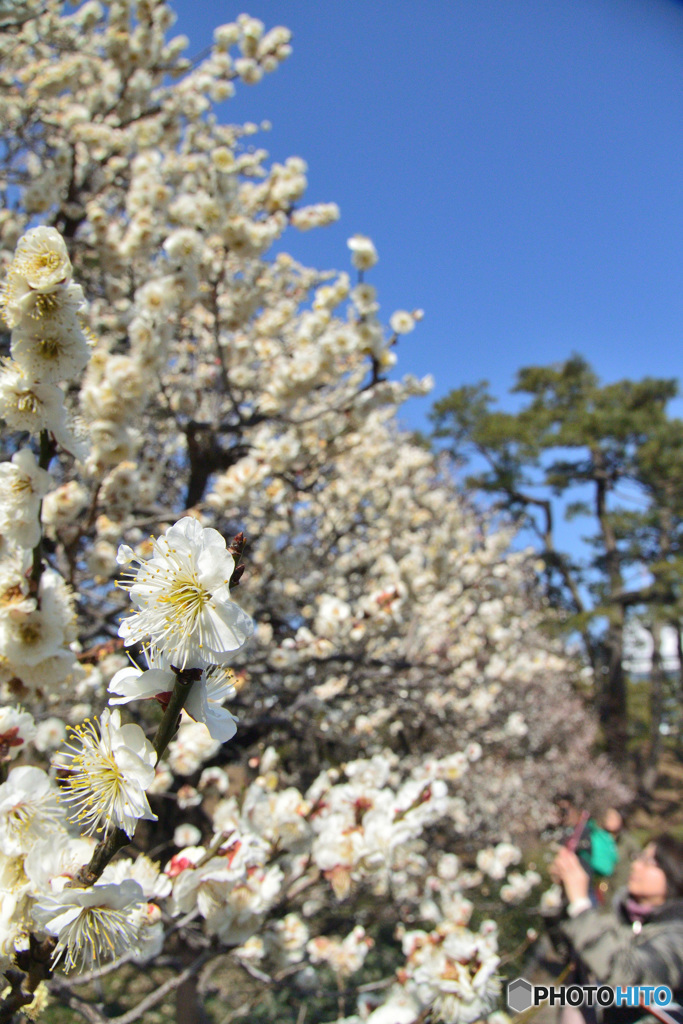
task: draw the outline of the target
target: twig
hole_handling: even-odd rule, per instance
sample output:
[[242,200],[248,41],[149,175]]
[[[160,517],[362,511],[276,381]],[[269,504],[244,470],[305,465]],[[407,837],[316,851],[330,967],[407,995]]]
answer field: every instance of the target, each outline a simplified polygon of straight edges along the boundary
[[396,982],[396,975],[389,976],[390,977],[376,981],[366,983],[357,987],[356,991],[359,993],[381,990],[389,987]]
[[195,866],[197,868],[204,866],[226,843],[232,833],[226,832],[221,832],[202,856]]
[[191,690],[193,684],[201,679],[202,670],[197,668],[190,668],[182,670],[174,669],[176,676],[176,682],[161,722],[154,737],[153,746],[157,753],[157,764],[163,755],[169,743],[177,731],[180,715]]
[[97,1007],[77,996],[73,993],[65,979],[55,976],[49,983],[50,991],[59,997],[61,1004],[81,1014],[89,1024],[109,1024],[109,1019],[100,1012]]
[[[32,565],[30,575],[30,590],[37,595],[43,568],[43,537],[42,529],[39,539],[32,553]],[[47,430],[42,430],[40,434],[40,446],[38,467],[46,471],[55,453],[55,447]],[[38,521],[40,522],[42,507],[42,498],[38,510]]]
[[[548,1000],[546,999],[538,1004],[527,1009],[517,1016],[517,1021],[524,1024],[537,1015],[540,1010],[546,1006]],[[553,982],[553,986],[561,986],[574,968],[575,966],[574,962],[570,961],[564,968],[560,974]]]
[[527,950],[536,940],[535,938],[530,938],[529,936],[525,936],[524,940],[513,950],[504,956],[500,958],[500,965],[503,965],[514,960]]
[[129,1024],[141,1018],[144,1013],[161,1001],[171,992],[178,988],[191,977],[199,972],[205,963],[216,955],[215,949],[205,951],[178,975],[171,978],[166,982],[147,996],[135,1007],[126,1013],[110,1020],[107,1024]]
[[[59,976],[60,983],[69,989],[86,985],[92,982],[97,982],[103,977],[134,961],[137,954],[137,950],[133,950],[118,959],[104,964],[99,969],[70,977]],[[170,967],[177,970],[179,962],[175,956],[159,956],[154,959],[154,967]],[[175,926],[165,933],[164,940],[177,929],[188,923],[188,919],[191,919],[199,915],[199,910],[194,910],[179,920]],[[146,963],[137,962],[133,965],[139,970],[146,970]]]
[[165,934],[164,944],[169,936],[175,932],[189,924],[199,916],[200,916],[200,911],[198,907],[195,907],[194,909],[175,922],[173,926]]
[[234,958],[240,967],[253,978],[270,986],[273,982],[273,978],[269,975],[255,967],[246,960],[239,957]]
[[254,1002],[244,1002],[241,1006],[231,1011],[221,1020],[220,1024],[230,1024],[240,1016],[244,1016],[251,1011],[254,1005]]

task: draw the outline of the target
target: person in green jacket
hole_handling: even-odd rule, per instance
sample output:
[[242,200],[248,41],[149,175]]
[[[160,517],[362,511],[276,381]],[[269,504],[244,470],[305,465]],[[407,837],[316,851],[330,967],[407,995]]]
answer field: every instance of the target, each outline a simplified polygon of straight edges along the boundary
[[577,854],[590,878],[590,895],[593,902],[603,903],[605,887],[601,884],[611,877],[617,865],[619,857],[615,840],[605,829],[599,827],[596,821],[586,812],[582,812],[571,794],[562,794],[555,799],[559,821],[563,831],[562,842]]

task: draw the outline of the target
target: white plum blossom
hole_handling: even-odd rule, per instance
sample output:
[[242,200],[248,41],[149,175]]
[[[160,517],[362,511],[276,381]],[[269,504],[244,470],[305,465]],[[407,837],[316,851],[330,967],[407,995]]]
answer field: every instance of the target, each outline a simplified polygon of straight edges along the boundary
[[26,548],[34,548],[40,539],[40,526],[39,517],[41,500],[48,491],[51,485],[50,475],[40,467],[33,452],[27,448],[22,448],[13,455],[11,461],[0,463],[0,533],[7,541]]
[[62,962],[66,972],[76,969],[80,971],[97,966],[103,961],[115,958],[136,945],[137,931],[130,912],[143,901],[143,891],[136,882],[126,879],[116,884],[100,884],[87,889],[67,888],[58,893],[41,896],[32,907],[32,916],[37,927],[44,932],[57,938],[53,956],[53,965]]
[[76,320],[54,318],[52,323],[27,318],[12,333],[11,356],[27,375],[36,380],[48,383],[77,378],[84,370],[90,357],[90,351],[84,334]]
[[12,760],[25,748],[25,744],[35,738],[36,732],[36,726],[32,715],[19,707],[9,706],[0,708],[0,763],[4,760]]
[[374,245],[370,238],[361,234],[357,234],[348,239],[347,244],[352,254],[352,262],[355,267],[360,270],[371,269],[378,261],[378,256]]
[[130,858],[121,858],[107,865],[101,876],[102,883],[119,884],[127,879],[131,879],[140,885],[145,898],[149,900],[161,900],[171,893],[171,882],[168,876],[160,870],[159,863],[152,860],[144,854],[140,854],[134,861]]
[[61,440],[68,438],[62,392],[56,384],[39,382],[28,376],[18,363],[5,361],[0,372],[0,415],[4,418],[11,429],[36,434],[43,430],[48,430]]
[[133,724],[121,725],[120,712],[106,709],[102,714],[99,725],[89,720],[72,730],[72,739],[55,762],[66,774],[63,784],[62,798],[70,807],[71,818],[86,826],[86,835],[110,825],[121,828],[132,838],[138,819],[156,820],[156,815],[151,811],[145,791],[151,785],[155,775],[156,752],[138,725]]
[[412,331],[415,326],[415,319],[412,313],[402,310],[397,310],[390,318],[390,328],[397,334],[406,334]]
[[204,528],[192,517],[184,517],[154,541],[153,554],[149,560],[138,559],[131,549],[122,546],[117,557],[120,564],[138,563],[138,568],[129,570],[129,581],[121,585],[128,590],[136,612],[122,621],[119,632],[127,646],[145,640],[152,649],[168,657],[178,669],[225,663],[234,652],[244,645],[253,632],[253,621],[231,598],[229,585],[235,564],[223,538],[216,530]]
[[312,962],[325,962],[335,974],[341,978],[345,978],[358,971],[362,966],[369,950],[374,945],[374,941],[368,936],[362,926],[358,925],[342,940],[323,936],[319,936],[309,941],[306,948]]
[[11,274],[23,278],[28,288],[41,293],[53,292],[57,287],[68,283],[72,273],[72,268],[65,242],[61,235],[55,228],[40,226],[26,231],[16,248]]
[[6,782],[0,785],[0,852],[11,857],[27,853],[37,840],[64,828],[64,819],[54,788],[47,774],[39,768],[31,766],[13,767]]
[[36,841],[31,848],[23,863],[24,872],[38,892],[59,892],[76,877],[79,871],[91,858],[96,842],[90,838],[75,839],[65,832],[58,832]]
[[[226,700],[234,697],[235,691],[230,670],[222,666],[213,666],[208,670],[202,670],[201,678],[193,683],[184,704],[184,710],[196,721],[206,725],[212,738],[222,743],[232,738],[236,732],[237,720],[222,704]],[[108,691],[113,695],[108,699],[111,705],[124,704],[134,700],[168,696],[173,689],[177,677],[170,667],[170,659],[150,651],[147,656],[149,667],[145,672],[133,665],[117,671],[109,683]]]
[[56,749],[63,741],[66,737],[66,727],[63,721],[54,715],[37,724],[34,745],[36,749],[42,752]]

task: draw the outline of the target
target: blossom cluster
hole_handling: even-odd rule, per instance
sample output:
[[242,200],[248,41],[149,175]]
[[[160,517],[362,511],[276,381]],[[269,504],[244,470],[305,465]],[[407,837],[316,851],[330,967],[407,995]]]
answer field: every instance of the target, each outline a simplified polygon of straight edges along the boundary
[[[48,431],[67,448],[75,447],[66,427],[64,399],[58,383],[79,378],[87,363],[90,353],[81,318],[83,295],[81,287],[72,281],[72,268],[64,240],[54,228],[36,227],[25,233],[19,242],[8,270],[2,298],[2,315],[11,332],[11,360],[4,363],[0,377],[0,413],[10,429],[37,435],[42,431]],[[26,465],[28,483],[23,484],[31,489],[30,466]]]
[[40,447],[40,459],[29,445],[18,446],[11,459],[0,466],[0,525],[3,562],[0,571],[2,610],[0,617],[0,672],[3,680],[16,680],[23,688],[55,687],[69,678],[77,666],[70,645],[76,639],[72,593],[60,575],[49,568],[44,573],[40,555],[42,503],[47,500],[54,480],[46,470],[56,443],[71,451],[78,448],[67,424],[65,395],[58,382],[67,382],[81,375],[91,353],[83,327],[83,291],[72,279],[72,267],[64,240],[54,228],[36,227],[21,236],[9,265],[0,301],[3,320],[11,329],[10,360],[5,360],[0,371],[0,413],[9,430],[33,437]]
[[[447,780],[452,774],[452,758],[423,762],[405,778],[398,758],[389,751],[322,772],[304,793],[293,786],[281,787],[282,769],[275,751],[269,747],[259,761],[259,773],[240,798],[224,795],[225,775],[219,768],[203,770],[199,789],[216,795],[209,825],[214,834],[208,845],[196,844],[201,835],[189,826],[177,828],[177,837],[196,841],[176,852],[164,869],[173,886],[167,905],[170,914],[199,917],[207,934],[233,946],[238,959],[270,972],[298,965],[302,985],[311,966],[324,964],[341,979],[358,972],[374,942],[361,924],[344,936],[310,935],[330,895],[341,904],[361,888],[388,895],[436,923],[434,933],[416,932],[402,939],[407,963],[399,972],[401,997],[413,1010],[412,1022],[427,1006],[439,1005],[442,1021],[473,1021],[493,1006],[498,988],[493,976],[497,965],[495,925],[488,921],[476,934],[466,928],[474,906],[463,893],[473,880],[454,855],[443,855],[431,870],[426,844],[419,839],[427,827],[453,814],[458,800]],[[284,915],[272,922],[268,914],[276,904]],[[398,997],[393,989],[387,1004],[387,1014]],[[515,863],[521,851],[509,845]],[[453,965],[460,964],[457,986]]]
[[57,939],[54,955],[55,962],[63,960],[67,969],[90,967],[97,956],[106,949],[113,955],[120,955],[138,933],[131,917],[143,900],[142,889],[133,883],[122,889],[104,884],[86,888],[69,886],[78,871],[90,858],[95,842],[73,838],[53,780],[42,769],[32,766],[13,767],[6,782],[0,785],[0,886],[2,910],[0,921],[0,964],[7,969],[15,952],[27,947],[30,932],[42,937],[53,936]]
[[[37,766],[14,767],[0,787],[0,850],[4,914],[0,951],[5,962],[29,943],[30,933],[54,939],[52,963],[81,970],[100,960],[146,944],[139,934],[150,921],[150,913],[138,913],[144,891],[132,878],[109,885],[100,869],[92,886],[82,884],[82,872],[94,849],[69,828],[75,826],[86,835],[118,829],[131,838],[140,819],[157,820],[145,793],[154,781],[158,752],[137,723],[122,725],[118,709],[72,728],[69,741],[51,760],[61,784]],[[186,689],[197,683],[193,705],[197,717],[215,723],[223,739],[234,733],[234,719],[216,702],[216,685],[208,686],[207,673],[245,641],[252,631],[251,619],[230,599],[230,584],[236,563],[217,531],[203,530],[195,520],[185,517],[156,542],[151,561],[141,561],[126,585],[137,611],[120,626],[127,643],[146,639],[150,658],[163,665],[149,672],[176,681],[172,671],[198,670],[199,679],[185,680]],[[26,693],[46,691],[47,705],[60,694],[53,684],[76,675],[74,651],[66,643],[76,640],[70,594],[60,575],[43,564],[41,502],[50,485],[51,438],[57,439],[62,422],[41,418],[30,424],[13,418],[4,407],[8,427],[40,434],[41,467],[30,448],[20,449],[4,470],[14,508],[6,508],[2,657],[5,676]],[[52,228],[34,228],[19,240],[3,291],[3,314],[12,331],[12,352],[30,388],[17,407],[37,408],[31,396],[42,385],[36,378],[60,379],[83,369],[89,353],[76,313],[82,304],[82,291],[71,281],[71,265],[63,238]],[[12,761],[39,733],[32,716],[18,707],[3,710],[0,763]],[[123,670],[125,701],[139,695],[134,684],[140,672]],[[129,564],[134,553],[123,545],[119,561]],[[55,391],[64,414],[63,392]],[[66,661],[66,674],[53,667]],[[44,370],[40,359],[52,360]]]

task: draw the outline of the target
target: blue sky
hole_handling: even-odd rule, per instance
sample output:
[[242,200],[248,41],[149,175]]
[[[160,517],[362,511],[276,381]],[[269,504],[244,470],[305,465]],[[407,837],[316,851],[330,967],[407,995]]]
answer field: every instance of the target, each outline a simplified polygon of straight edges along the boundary
[[[296,153],[309,162],[309,201],[337,201],[343,214],[338,225],[306,234],[290,233],[287,246],[298,258],[317,266],[347,268],[346,238],[357,231],[372,236],[381,261],[371,273],[387,320],[393,309],[423,307],[426,319],[401,343],[399,370],[436,377],[435,398],[462,384],[488,378],[493,392],[504,399],[519,366],[562,360],[575,350],[586,356],[604,380],[650,375],[679,377],[683,310],[683,187],[681,133],[683,118],[683,4],[669,0],[335,0],[245,0],[244,8],[221,0],[176,0],[176,31],[189,35],[194,53],[210,42],[213,27],[245,10],[270,26],[280,23],[292,28],[294,55],[256,87],[238,86],[238,96],[220,108],[221,120],[270,120],[274,128],[254,140],[279,160]],[[410,426],[422,426],[431,400],[412,401],[403,416]]]

